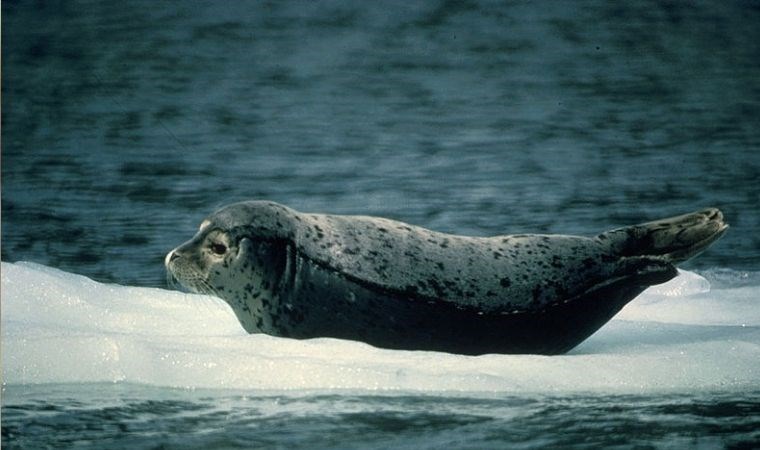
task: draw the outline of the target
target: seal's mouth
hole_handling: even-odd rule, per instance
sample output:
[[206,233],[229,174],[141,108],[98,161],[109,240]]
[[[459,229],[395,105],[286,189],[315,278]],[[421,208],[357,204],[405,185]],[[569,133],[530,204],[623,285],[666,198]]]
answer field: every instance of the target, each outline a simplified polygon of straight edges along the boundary
[[166,272],[166,283],[168,288],[188,293],[215,294],[209,283],[195,270],[186,264],[182,264],[182,258],[177,254],[175,249],[168,253],[164,260]]
[[191,279],[182,279],[169,272],[167,274],[167,284],[170,289],[176,290],[187,293],[203,294],[216,296],[217,294],[208,282],[203,279],[198,277],[194,277]]
[[177,265],[172,263],[167,266],[166,275],[166,280],[168,288],[187,293],[201,294],[218,296],[216,291],[207,280],[196,271],[190,269],[183,266],[177,267]]
[[174,274],[172,266],[174,265],[172,263],[175,258],[175,253],[176,249],[174,249],[167,253],[164,259],[164,263],[166,274],[166,284],[169,289],[179,290],[183,287],[179,281],[179,280]]
[[169,289],[176,290],[186,290],[167,266],[166,273],[166,284]]

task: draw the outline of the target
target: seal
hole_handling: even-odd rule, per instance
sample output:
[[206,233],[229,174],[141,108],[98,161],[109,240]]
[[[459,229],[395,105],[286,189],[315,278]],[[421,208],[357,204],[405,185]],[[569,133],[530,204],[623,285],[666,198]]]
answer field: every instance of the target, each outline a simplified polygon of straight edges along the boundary
[[383,348],[440,351],[463,354],[508,353],[557,354],[567,352],[595,332],[648,286],[665,282],[677,275],[676,265],[702,252],[727,231],[721,212],[714,208],[606,232],[593,237],[529,234],[477,237],[445,234],[385,218],[302,213],[269,201],[247,201],[226,206],[207,217],[191,240],[168,253],[165,262],[169,277],[193,292],[216,295],[229,303],[246,332],[302,339],[324,337],[358,340]]

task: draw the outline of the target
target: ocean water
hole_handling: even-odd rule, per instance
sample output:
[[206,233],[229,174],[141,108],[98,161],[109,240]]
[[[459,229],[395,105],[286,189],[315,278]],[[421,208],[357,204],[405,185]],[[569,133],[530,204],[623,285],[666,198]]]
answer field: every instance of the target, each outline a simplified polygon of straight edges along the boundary
[[[749,448],[760,444],[760,86],[760,2],[494,2],[490,1],[350,2],[103,2],[76,0],[63,2],[2,1],[2,247],[2,446],[9,448],[320,448],[441,448],[568,447]],[[334,340],[295,341],[243,334],[227,307],[215,299],[167,291],[162,256],[192,235],[204,216],[223,204],[251,198],[274,200],[304,211],[381,215],[446,232],[476,235],[532,232],[586,234],[710,206],[721,207],[731,227],[725,237],[696,259],[670,284],[646,292],[580,347],[561,357],[487,355],[480,357],[380,350],[358,343]]]

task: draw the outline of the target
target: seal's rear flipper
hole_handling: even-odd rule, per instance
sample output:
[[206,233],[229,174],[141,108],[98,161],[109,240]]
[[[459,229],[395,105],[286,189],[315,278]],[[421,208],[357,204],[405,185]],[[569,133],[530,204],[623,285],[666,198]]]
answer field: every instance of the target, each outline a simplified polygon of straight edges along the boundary
[[723,220],[723,214],[716,208],[708,208],[703,210],[688,214],[622,228],[603,233],[596,237],[601,241],[607,241],[614,251],[621,256],[641,256],[658,257],[666,261],[676,264],[683,262],[697,255],[703,251],[724,234],[728,226]]

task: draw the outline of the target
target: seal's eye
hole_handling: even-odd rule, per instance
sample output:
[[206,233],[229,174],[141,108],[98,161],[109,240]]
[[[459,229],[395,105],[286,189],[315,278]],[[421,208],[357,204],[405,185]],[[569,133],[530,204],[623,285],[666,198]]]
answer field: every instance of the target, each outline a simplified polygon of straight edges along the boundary
[[225,245],[219,243],[212,243],[210,246],[211,251],[215,254],[220,255],[226,254],[227,248]]

